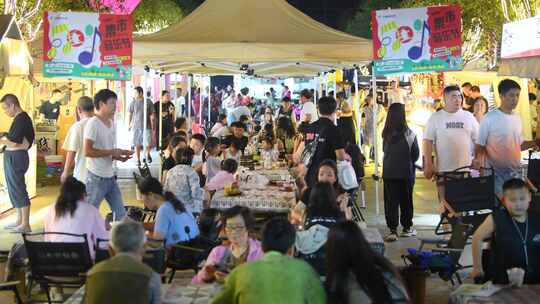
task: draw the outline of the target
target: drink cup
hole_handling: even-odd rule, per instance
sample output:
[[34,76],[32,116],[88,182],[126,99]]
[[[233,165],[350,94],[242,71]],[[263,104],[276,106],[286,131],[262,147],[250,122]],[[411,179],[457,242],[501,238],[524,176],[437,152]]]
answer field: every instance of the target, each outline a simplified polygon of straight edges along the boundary
[[525,270],[521,268],[513,267],[515,268],[508,269],[507,272],[508,277],[510,285],[512,286],[521,287],[523,284],[525,272]]

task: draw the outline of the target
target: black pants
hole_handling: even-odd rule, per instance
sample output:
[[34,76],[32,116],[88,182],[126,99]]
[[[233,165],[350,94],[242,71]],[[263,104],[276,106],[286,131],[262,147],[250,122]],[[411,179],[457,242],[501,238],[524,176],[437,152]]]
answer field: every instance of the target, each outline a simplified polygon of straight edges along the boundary
[[385,216],[388,228],[393,231],[397,230],[400,221],[403,228],[406,229],[412,227],[413,223],[412,221],[413,217],[413,194],[414,180],[408,179],[384,179],[384,200]]

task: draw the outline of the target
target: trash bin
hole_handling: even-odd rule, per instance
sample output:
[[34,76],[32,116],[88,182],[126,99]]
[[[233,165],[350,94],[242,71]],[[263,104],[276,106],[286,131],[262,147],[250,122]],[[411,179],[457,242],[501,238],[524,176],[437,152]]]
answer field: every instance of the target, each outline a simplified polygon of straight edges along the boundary
[[412,265],[408,265],[400,269],[400,273],[405,284],[412,304],[425,304],[426,290],[426,279],[429,275],[428,271],[422,268],[416,267]]

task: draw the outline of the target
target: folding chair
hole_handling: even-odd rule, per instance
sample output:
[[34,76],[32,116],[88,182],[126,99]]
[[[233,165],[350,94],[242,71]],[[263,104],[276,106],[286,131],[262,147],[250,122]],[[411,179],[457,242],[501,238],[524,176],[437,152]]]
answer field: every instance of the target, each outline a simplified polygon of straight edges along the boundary
[[[27,251],[30,268],[30,272],[28,288],[30,300],[33,282],[39,283],[46,290],[48,303],[52,303],[49,292],[51,286],[80,288],[85,282],[85,274],[93,265],[89,250],[86,234],[77,234],[54,232],[44,232],[40,233],[35,233],[23,234],[23,240]],[[60,235],[72,237],[81,240],[73,242],[46,242],[42,240],[45,235]]]
[[529,209],[534,212],[540,212],[540,191],[539,193],[540,187],[540,159],[532,157],[535,152],[531,150],[529,152],[527,168],[526,180],[529,185],[531,189],[531,196],[532,200]]
[[[470,224],[464,224],[457,221],[452,226],[451,236],[449,240],[439,239],[420,238],[421,243],[416,251],[408,250],[411,255],[423,256],[425,260],[422,266],[433,273],[438,273],[439,277],[445,281],[450,281],[452,285],[455,285],[454,276],[458,284],[462,284],[462,280],[458,272],[460,270],[472,267],[472,265],[461,265],[459,261],[462,253],[466,245],[469,238],[473,232],[473,226]],[[434,245],[438,247],[431,249],[431,254],[426,254],[422,251],[425,245]]]
[[365,219],[361,211],[361,207],[358,204],[358,192],[359,188],[353,188],[355,189],[348,190],[349,195],[349,199],[348,206],[351,207],[353,217],[352,220],[358,223],[365,222]]
[[192,270],[196,273],[199,271],[201,262],[207,257],[211,249],[218,244],[214,241],[200,236],[189,241],[180,242],[172,246],[169,251],[167,259],[167,267],[171,269],[171,274],[167,283],[171,283],[177,270]]
[[438,176],[440,182],[444,188],[444,199],[445,209],[435,230],[435,234],[439,235],[450,234],[451,230],[443,229],[446,224],[452,227],[454,222],[473,225],[473,233],[497,204],[497,199],[494,189],[494,176],[493,169],[489,168],[480,168],[480,176],[472,176],[471,167],[459,168],[452,172],[442,174]]
[[17,286],[21,283],[18,281],[12,281],[8,282],[0,283],[0,291],[11,291],[14,293],[16,302],[18,304],[22,304],[23,302],[18,291]]

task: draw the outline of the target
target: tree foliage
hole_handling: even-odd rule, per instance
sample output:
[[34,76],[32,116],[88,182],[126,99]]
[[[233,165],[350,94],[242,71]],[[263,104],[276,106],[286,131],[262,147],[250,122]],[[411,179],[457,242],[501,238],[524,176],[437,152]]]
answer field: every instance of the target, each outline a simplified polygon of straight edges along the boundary
[[[10,8],[14,3],[15,7],[15,15],[23,34],[28,41],[33,40],[40,30],[44,11],[73,11],[77,12],[84,11],[93,11],[86,0],[0,0],[0,5],[4,9],[4,13],[13,13]],[[142,0],[133,13],[135,32],[146,33],[156,31],[178,21],[182,18],[182,11],[175,0]]]
[[497,52],[502,36],[502,27],[504,23],[534,16],[539,10],[539,0],[428,0],[405,0],[401,7],[418,7],[443,4],[459,4],[462,9],[462,21],[463,57],[466,62],[481,58],[487,61],[488,65],[493,66],[496,60]]

